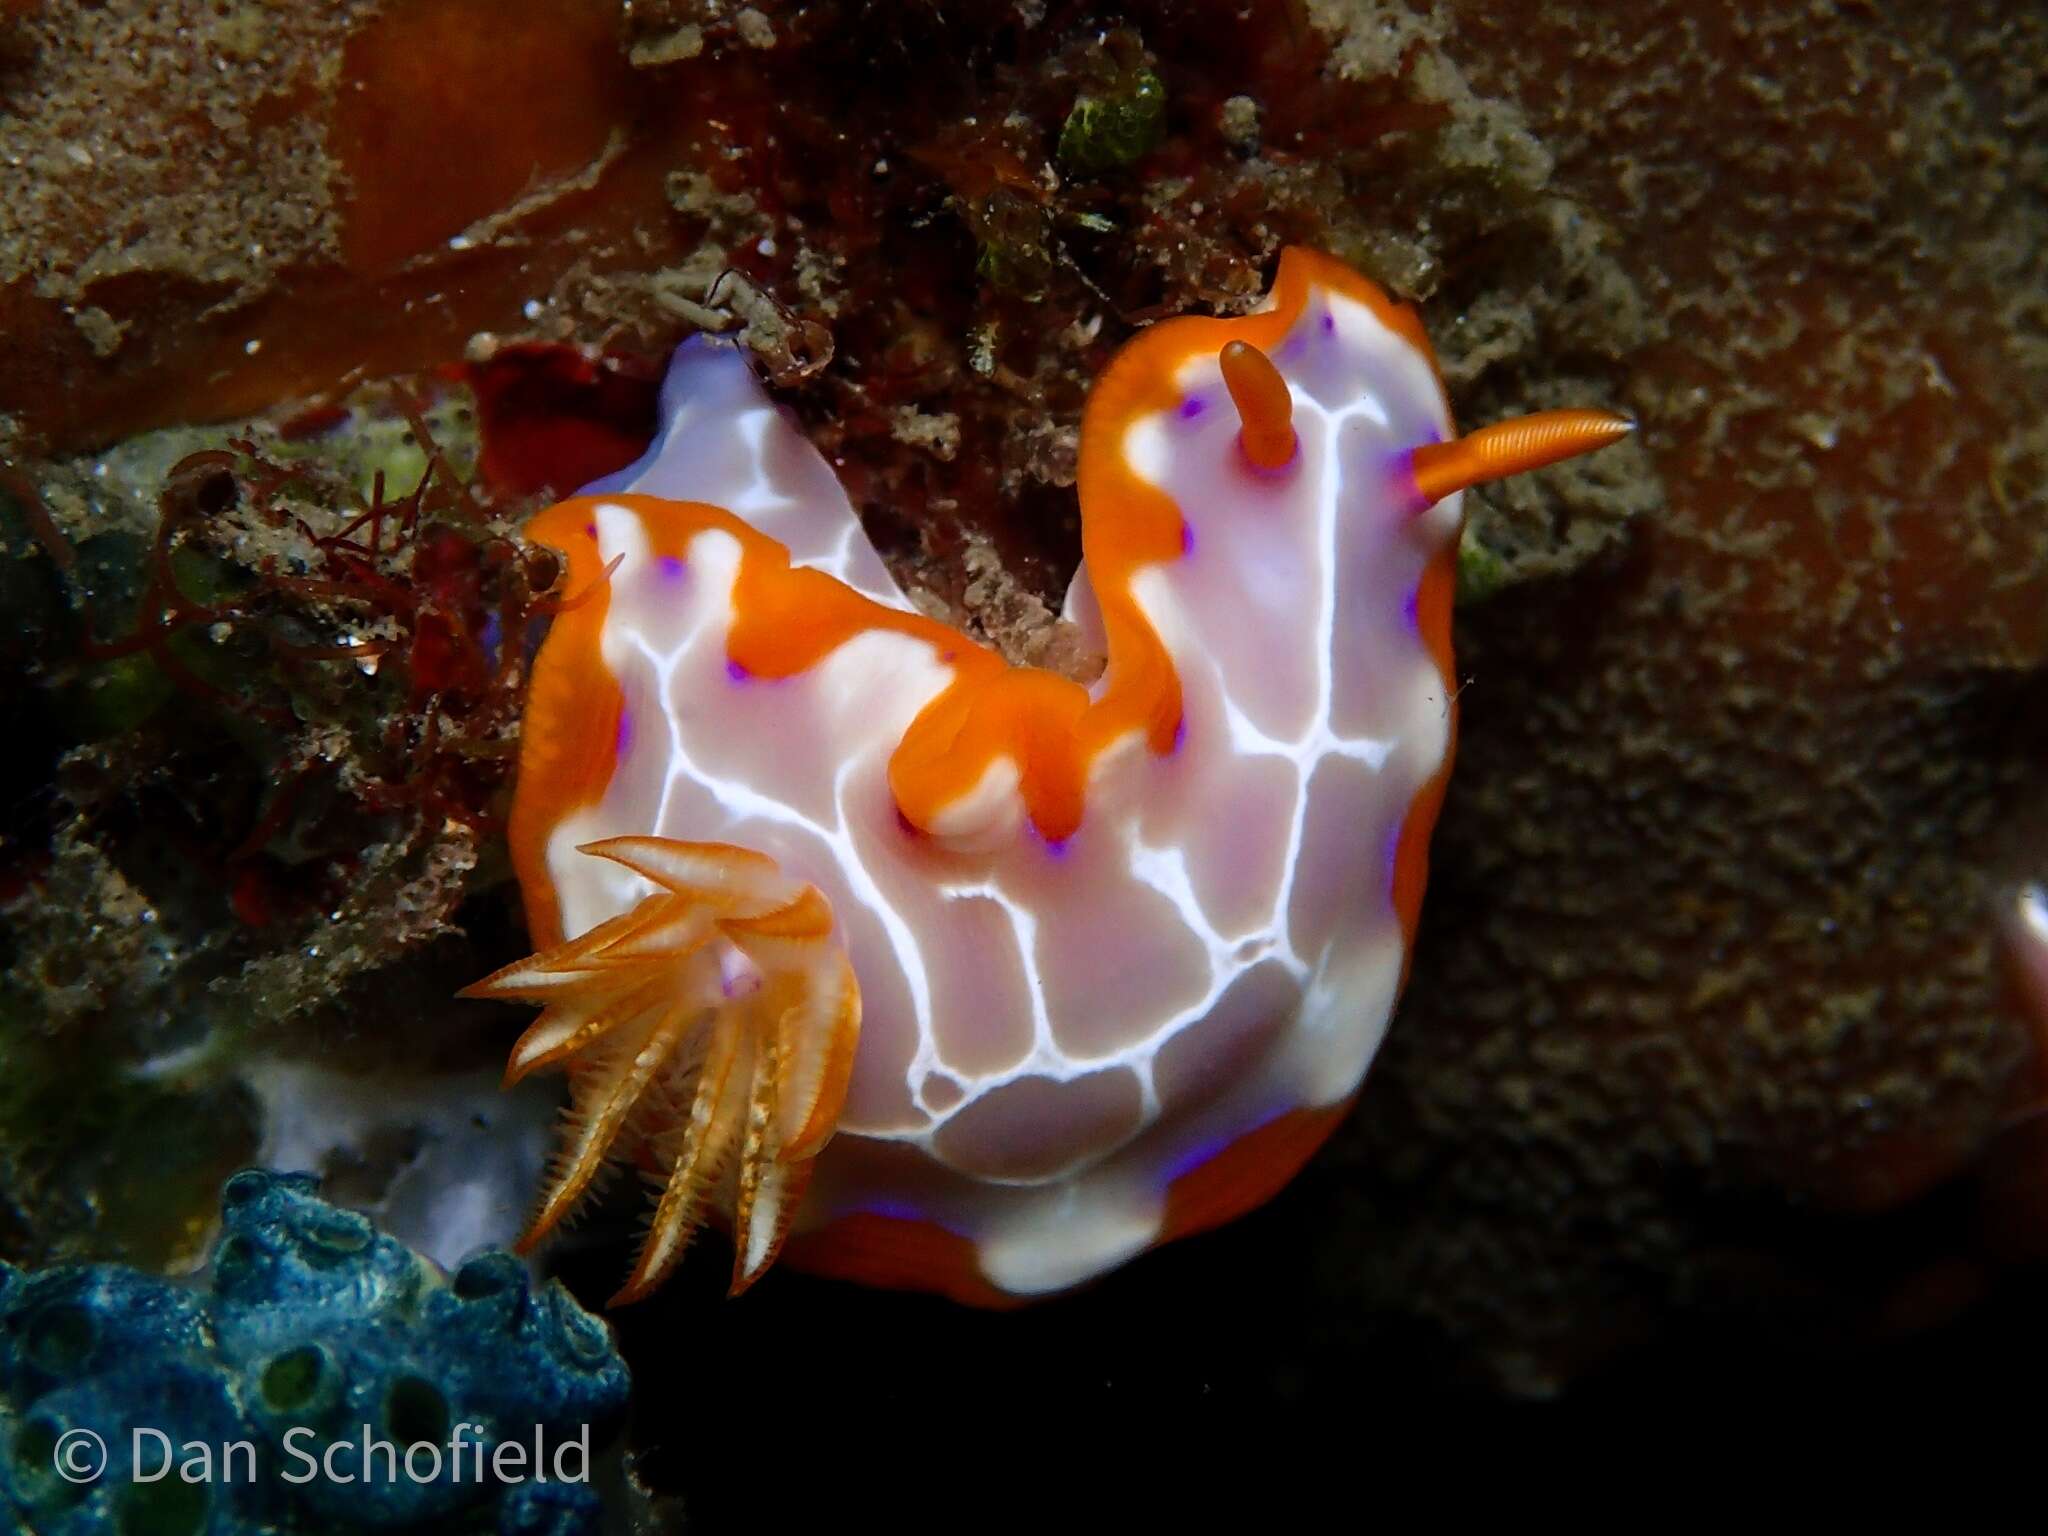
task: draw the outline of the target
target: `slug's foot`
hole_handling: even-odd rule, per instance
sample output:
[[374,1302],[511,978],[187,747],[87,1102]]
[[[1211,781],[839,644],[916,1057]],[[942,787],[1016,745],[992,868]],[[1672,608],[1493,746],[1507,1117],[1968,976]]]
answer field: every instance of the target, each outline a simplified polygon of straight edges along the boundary
[[532,1247],[574,1207],[609,1160],[630,1157],[660,1181],[659,1200],[635,1268],[611,1304],[640,1300],[669,1275],[709,1210],[727,1216],[735,1247],[734,1294],[748,1287],[772,1262],[844,1100],[858,1036],[861,1004],[851,967],[834,934],[831,907],[817,889],[783,876],[772,859],[740,847],[623,836],[580,849],[624,865],[658,888],[635,908],[562,945],[500,970],[460,994],[541,1004],[544,1011],[512,1049],[507,1085],[542,1067],[563,1063],[571,1075],[571,1105],[563,1148],[521,1249]]

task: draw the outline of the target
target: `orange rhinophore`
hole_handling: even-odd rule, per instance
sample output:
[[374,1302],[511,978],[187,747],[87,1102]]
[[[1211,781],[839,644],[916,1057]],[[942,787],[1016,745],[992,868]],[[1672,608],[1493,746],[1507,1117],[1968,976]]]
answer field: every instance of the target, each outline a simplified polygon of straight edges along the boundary
[[1490,425],[1458,439],[1415,448],[1410,465],[1418,493],[1425,504],[1434,504],[1447,496],[1507,476],[1547,466],[1611,444],[1635,430],[1634,420],[1611,412],[1587,409],[1550,410]]
[[1285,466],[1296,453],[1298,440],[1292,426],[1293,403],[1290,388],[1284,376],[1267,355],[1249,342],[1236,340],[1224,345],[1219,354],[1220,371],[1242,422],[1240,443],[1246,458],[1259,469],[1277,470]]

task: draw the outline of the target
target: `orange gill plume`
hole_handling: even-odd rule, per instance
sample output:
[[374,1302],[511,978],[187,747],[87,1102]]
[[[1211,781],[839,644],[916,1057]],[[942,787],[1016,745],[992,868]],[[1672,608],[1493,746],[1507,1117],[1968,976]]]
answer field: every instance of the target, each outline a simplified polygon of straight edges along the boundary
[[744,1290],[772,1263],[844,1100],[859,1032],[860,1000],[851,965],[834,934],[831,907],[816,888],[782,875],[773,859],[742,848],[653,837],[616,837],[579,849],[624,866],[657,888],[631,910],[466,988],[461,995],[538,1003],[544,1011],[512,1049],[507,1085],[542,1067],[565,1064],[572,1083],[565,1142],[521,1249],[530,1249],[573,1208],[612,1158],[638,1161],[662,1190],[638,1260],[612,1305],[642,1299],[670,1273],[711,1208],[726,1215],[735,1247],[733,1293]]

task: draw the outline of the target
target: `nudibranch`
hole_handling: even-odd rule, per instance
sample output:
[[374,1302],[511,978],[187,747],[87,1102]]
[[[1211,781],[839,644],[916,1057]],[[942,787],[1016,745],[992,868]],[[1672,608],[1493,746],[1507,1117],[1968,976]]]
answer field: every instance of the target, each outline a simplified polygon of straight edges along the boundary
[[556,1064],[570,1072],[570,1125],[528,1242],[552,1228],[610,1162],[636,1163],[660,1188],[651,1230],[617,1301],[638,1299],[665,1278],[706,1216],[731,1229],[739,1291],[782,1251],[799,1267],[995,1305],[1073,1288],[1158,1243],[1226,1221],[1276,1193],[1344,1115],[1376,1051],[1403,982],[1455,733],[1449,619],[1463,487],[1613,442],[1631,423],[1603,411],[1554,411],[1454,438],[1444,390],[1417,318],[1336,260],[1290,249],[1262,308],[1240,318],[1174,318],[1138,333],[1096,384],[1084,416],[1079,472],[1083,557],[1064,611],[1107,664],[1092,684],[1017,665],[912,607],[868,541],[829,465],[768,400],[734,346],[700,337],[678,349],[663,389],[661,435],[641,461],[538,516],[528,535],[566,554],[572,594],[539,651],[527,710],[510,840],[538,953],[468,990],[544,1006],[511,1055],[508,1080]]

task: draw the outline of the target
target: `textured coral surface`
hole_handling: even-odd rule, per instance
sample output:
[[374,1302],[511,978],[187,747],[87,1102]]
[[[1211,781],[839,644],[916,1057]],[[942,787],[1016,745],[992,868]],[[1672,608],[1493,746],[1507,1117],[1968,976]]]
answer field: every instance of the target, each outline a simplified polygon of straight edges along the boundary
[[1788,10],[1668,3],[1618,13],[1558,6],[1513,27],[1476,4],[1451,14],[1476,87],[1513,98],[1559,164],[1554,184],[1610,222],[1652,317],[1629,382],[1666,495],[1618,558],[1569,582],[1511,592],[1466,616],[1460,665],[1472,679],[1460,772],[1438,843],[1432,919],[1394,1049],[1344,1147],[1361,1169],[1402,1167],[1398,1284],[1455,1327],[1493,1332],[1515,1380],[1539,1387],[1667,1308],[1821,1292],[1832,1325],[1850,1304],[1907,1308],[1935,1253],[1873,1253],[1881,1222],[1980,1159],[2033,1089],[2028,1038],[2000,986],[1997,918],[2018,879],[2048,869],[2048,455],[2041,70],[2048,24],[2025,6]]
[[[882,549],[925,602],[1023,657],[1062,659],[1056,602],[1077,553],[1071,476],[1086,381],[1139,323],[1252,302],[1283,242],[1321,243],[1421,304],[1461,419],[1566,403],[1625,405],[1645,422],[1639,444],[1480,497],[1462,571],[1463,737],[1409,995],[1358,1114],[1273,1208],[1044,1309],[998,1319],[776,1275],[710,1327],[716,1261],[624,1320],[635,1365],[721,1383],[725,1415],[642,1432],[652,1485],[697,1489],[707,1440],[779,1410],[790,1369],[960,1389],[1368,1394],[1723,1382],[1770,1361],[1786,1382],[1922,1380],[2044,1341],[2010,1300],[2043,1256],[2040,1052],[1999,972],[1998,921],[2019,878],[2048,876],[2048,230],[2044,20],[2025,0],[1928,7],[1266,0],[1111,7],[433,0],[284,8],[194,4],[8,7],[0,24],[0,446],[12,454],[0,511],[25,753],[12,765],[0,870],[12,922],[5,1020],[67,1119],[34,1146],[7,1132],[9,1250],[189,1251],[198,1233],[133,1235],[112,1198],[153,1114],[214,1121],[233,1074],[156,1079],[140,1107],[75,1074],[80,1040],[143,1060],[233,1025],[343,1059],[472,1059],[494,1020],[443,1013],[432,998],[519,944],[495,830],[521,660],[502,632],[543,618],[554,573],[488,553],[531,505],[631,453],[660,355],[692,327],[738,332],[841,473]],[[249,653],[199,623],[114,665],[79,650],[84,607],[113,635],[142,620],[170,462],[244,434],[214,508],[181,511],[166,551],[189,604],[237,605]],[[456,534],[366,556],[338,546],[386,467],[393,501],[412,491],[427,452],[392,398],[348,391],[394,372],[437,408],[427,524]],[[269,723],[158,675],[177,664],[291,719]],[[203,429],[139,459],[134,433],[279,409],[275,422]],[[213,1146],[178,1175],[187,1203],[242,1152]],[[320,762],[301,799],[279,811],[272,766]],[[270,487],[264,471],[297,442],[318,473]],[[306,660],[371,645],[382,667]],[[49,1146],[95,1149],[90,1178]]]

